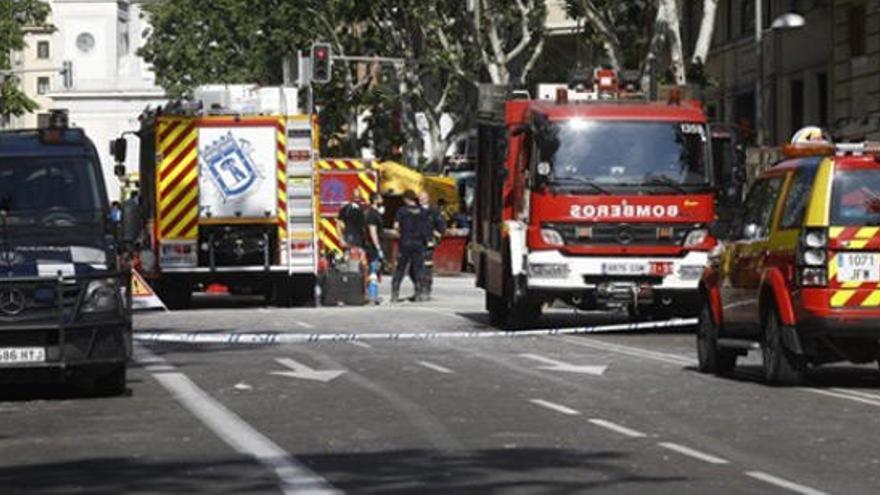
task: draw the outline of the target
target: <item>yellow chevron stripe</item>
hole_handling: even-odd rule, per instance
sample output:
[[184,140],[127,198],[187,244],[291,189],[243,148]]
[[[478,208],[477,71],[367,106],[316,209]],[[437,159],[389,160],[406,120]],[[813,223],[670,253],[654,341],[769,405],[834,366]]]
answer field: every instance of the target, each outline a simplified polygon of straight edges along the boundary
[[365,165],[362,161],[356,160],[349,160],[353,166],[352,168],[357,169],[366,169]]
[[838,272],[838,262],[836,254],[830,258],[828,266],[829,274],[829,280],[836,280]]
[[163,168],[174,162],[181,153],[191,144],[197,139],[197,133],[194,128],[193,130],[180,144],[180,145],[172,149],[168,149],[162,150],[163,158],[161,166]]
[[318,162],[317,160],[318,167],[325,170],[331,170],[332,166],[325,160],[319,160]]
[[162,199],[160,203],[160,211],[163,210],[173,203],[178,196],[185,193],[197,193],[198,188],[194,186],[197,179],[198,173],[196,168],[189,173],[179,185],[172,190],[168,190],[162,191]]
[[168,124],[176,127],[164,140],[159,143],[158,150],[164,154],[170,146],[188,127],[189,121],[183,120],[170,122]]
[[847,243],[847,247],[851,249],[862,249],[868,244],[869,240],[852,240]]
[[837,290],[833,295],[831,299],[830,303],[832,307],[841,307],[845,306],[848,301],[852,298],[855,293],[855,290]]
[[862,307],[871,307],[880,305],[880,290],[874,290],[861,304]]
[[330,238],[326,234],[322,233],[319,236],[323,246],[327,249],[337,252],[342,252],[342,248],[338,245]]
[[877,233],[880,229],[880,227],[863,227],[858,230],[855,237],[859,239],[864,239],[869,240],[873,238]]
[[[163,181],[159,185],[159,190],[163,192],[172,181],[189,166],[196,161],[197,151],[195,148],[175,167],[175,170]],[[196,165],[195,170],[198,171],[198,165]]]
[[360,172],[358,175],[364,185],[369,187],[369,192],[377,192],[377,184],[372,175],[368,173],[364,172]]
[[336,227],[334,223],[325,218],[322,218],[320,224],[321,222],[321,228],[323,229],[331,232],[338,236],[338,233]]
[[184,227],[197,216],[198,212],[198,208],[193,208],[188,214],[184,216],[177,226],[173,227],[175,228],[169,232],[168,238],[188,238],[192,236],[185,232],[181,232]]
[[[181,201],[160,220],[160,230],[164,230],[168,225],[182,210],[189,203],[196,197],[198,193],[197,189],[191,189],[182,197]],[[192,209],[198,212],[198,206]]]
[[830,227],[829,232],[829,237],[832,239],[837,239],[840,235],[845,229],[844,227]]

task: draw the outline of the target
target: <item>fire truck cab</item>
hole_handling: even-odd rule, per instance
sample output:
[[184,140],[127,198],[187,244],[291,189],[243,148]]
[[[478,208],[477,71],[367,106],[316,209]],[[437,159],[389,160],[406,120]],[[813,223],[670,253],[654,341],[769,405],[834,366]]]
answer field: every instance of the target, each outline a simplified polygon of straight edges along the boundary
[[493,325],[511,328],[529,324],[540,315],[543,304],[559,299],[581,309],[622,309],[634,314],[667,314],[685,317],[696,314],[699,281],[707,262],[707,252],[716,244],[707,227],[715,218],[715,182],[707,121],[699,103],[686,101],[653,102],[624,93],[614,72],[598,70],[591,87],[541,86],[538,93],[551,99],[512,99],[506,88],[491,85],[481,88],[479,111],[477,186],[474,228],[474,258],[478,285],[486,290],[486,304]]

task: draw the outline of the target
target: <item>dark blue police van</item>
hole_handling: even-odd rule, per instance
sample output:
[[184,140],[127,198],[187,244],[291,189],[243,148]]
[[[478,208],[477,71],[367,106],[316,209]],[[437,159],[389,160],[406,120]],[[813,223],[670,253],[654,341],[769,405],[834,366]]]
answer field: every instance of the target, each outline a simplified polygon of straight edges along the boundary
[[51,113],[49,128],[0,132],[0,386],[23,382],[72,381],[83,384],[102,394],[113,395],[125,392],[127,363],[131,353],[131,315],[130,266],[125,252],[135,228],[133,215],[121,219],[118,210],[111,210],[99,160],[93,144],[80,128],[68,128],[66,112]]

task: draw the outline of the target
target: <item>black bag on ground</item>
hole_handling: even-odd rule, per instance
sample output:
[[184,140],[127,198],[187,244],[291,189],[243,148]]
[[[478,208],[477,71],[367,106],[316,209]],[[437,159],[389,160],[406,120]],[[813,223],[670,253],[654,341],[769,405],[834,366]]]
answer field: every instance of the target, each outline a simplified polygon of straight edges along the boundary
[[366,301],[365,294],[365,283],[364,274],[359,271],[348,271],[330,270],[322,276],[322,299],[321,304],[325,306],[350,305],[364,305]]

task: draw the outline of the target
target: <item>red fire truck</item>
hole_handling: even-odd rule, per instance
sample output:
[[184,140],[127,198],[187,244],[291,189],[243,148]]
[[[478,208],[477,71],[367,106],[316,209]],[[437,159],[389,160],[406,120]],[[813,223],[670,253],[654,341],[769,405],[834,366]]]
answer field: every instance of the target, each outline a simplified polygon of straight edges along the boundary
[[529,99],[498,86],[481,87],[479,109],[477,192],[474,216],[474,258],[478,286],[486,290],[486,305],[493,325],[512,328],[529,324],[540,316],[543,304],[559,299],[581,309],[622,309],[632,314],[690,316],[698,312],[698,282],[707,263],[707,252],[717,243],[707,229],[715,217],[715,179],[711,160],[710,135],[706,119],[699,103],[675,98],[662,102],[649,101],[622,91],[618,76],[612,71],[596,70],[594,79],[573,89],[567,85],[539,86],[540,99]]

